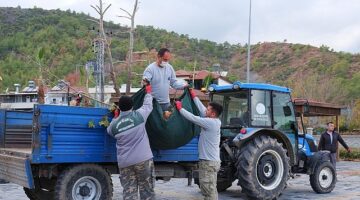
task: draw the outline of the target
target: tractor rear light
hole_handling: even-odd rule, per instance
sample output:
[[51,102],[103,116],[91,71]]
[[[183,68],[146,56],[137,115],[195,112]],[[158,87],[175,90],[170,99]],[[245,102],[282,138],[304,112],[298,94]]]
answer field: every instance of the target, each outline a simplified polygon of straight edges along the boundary
[[243,127],[240,131],[241,134],[246,134],[247,132],[248,131],[244,128]]

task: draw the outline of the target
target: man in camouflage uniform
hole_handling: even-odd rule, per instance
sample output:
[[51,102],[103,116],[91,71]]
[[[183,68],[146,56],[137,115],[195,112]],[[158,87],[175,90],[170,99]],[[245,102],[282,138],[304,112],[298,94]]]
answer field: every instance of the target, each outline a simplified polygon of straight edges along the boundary
[[201,127],[200,137],[198,145],[199,153],[199,182],[200,188],[205,200],[217,200],[218,196],[216,184],[217,184],[217,172],[219,171],[221,162],[220,157],[220,151],[219,147],[220,143],[220,132],[221,122],[219,116],[222,112],[222,106],[219,104],[214,102],[210,102],[206,108],[201,102],[193,90],[190,90],[192,98],[194,101],[200,112],[200,116],[196,116],[186,110],[182,108],[182,105],[180,101],[176,101],[176,107],[183,116],[190,121],[197,125]]
[[147,133],[145,127],[146,121],[153,108],[152,103],[153,98],[151,95],[151,86],[147,85],[145,89],[146,93],[142,107],[136,110],[132,110],[133,102],[131,98],[127,96],[123,96],[119,99],[120,117],[113,119],[107,130],[110,135],[116,138],[117,155],[118,165],[120,173],[120,181],[123,188],[123,194],[124,200],[137,200],[139,191],[141,200],[151,200],[155,199],[154,186],[154,172],[153,155],[151,150]]

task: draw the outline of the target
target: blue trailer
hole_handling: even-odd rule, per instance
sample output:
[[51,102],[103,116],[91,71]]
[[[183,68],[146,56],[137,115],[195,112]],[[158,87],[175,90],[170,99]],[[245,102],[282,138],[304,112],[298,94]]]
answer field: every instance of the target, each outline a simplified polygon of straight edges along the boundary
[[[64,195],[70,199],[111,199],[113,190],[110,175],[118,173],[116,154],[115,140],[106,133],[106,128],[100,125],[100,121],[105,118],[111,119],[112,115],[108,109],[46,105],[36,105],[32,111],[0,110],[0,178],[22,186],[29,199],[61,199]],[[224,111],[221,117],[222,121],[221,140],[221,168],[218,174],[218,191],[223,191],[232,185],[233,181],[237,180],[243,191],[251,197],[259,199],[272,199],[278,197],[284,189],[288,178],[295,173],[304,173],[309,174],[312,188],[319,193],[331,192],[335,186],[335,171],[329,161],[328,152],[317,152],[314,138],[306,134],[300,134],[295,112],[288,88],[265,84],[247,84],[236,82],[225,86],[211,85],[209,88],[211,100],[221,103],[224,107]],[[156,178],[167,180],[174,178],[194,178],[197,184],[198,137],[194,137],[189,143],[176,149],[166,150],[153,150],[155,164]]]

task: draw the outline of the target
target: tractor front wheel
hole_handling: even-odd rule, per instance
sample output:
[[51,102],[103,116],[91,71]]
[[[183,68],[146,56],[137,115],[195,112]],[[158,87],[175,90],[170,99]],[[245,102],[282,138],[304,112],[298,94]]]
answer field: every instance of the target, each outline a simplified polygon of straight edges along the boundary
[[334,189],[336,182],[336,172],[333,166],[329,161],[324,161],[326,162],[322,162],[317,165],[314,171],[314,174],[310,175],[310,183],[313,190],[317,193],[323,194],[325,193],[329,193]]
[[238,179],[244,193],[253,199],[275,199],[280,195],[286,186],[286,183],[289,177],[289,159],[283,146],[274,138],[267,136],[258,136],[244,146],[239,153],[237,163],[236,162]]

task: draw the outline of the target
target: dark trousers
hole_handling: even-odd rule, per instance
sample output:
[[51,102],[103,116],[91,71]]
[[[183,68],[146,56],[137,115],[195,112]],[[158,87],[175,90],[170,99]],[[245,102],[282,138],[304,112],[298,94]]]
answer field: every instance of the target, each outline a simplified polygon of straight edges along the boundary
[[336,157],[337,153],[330,153],[330,161],[333,165],[336,171]]

